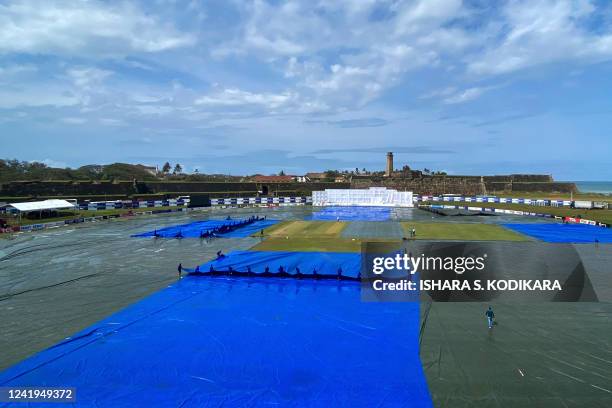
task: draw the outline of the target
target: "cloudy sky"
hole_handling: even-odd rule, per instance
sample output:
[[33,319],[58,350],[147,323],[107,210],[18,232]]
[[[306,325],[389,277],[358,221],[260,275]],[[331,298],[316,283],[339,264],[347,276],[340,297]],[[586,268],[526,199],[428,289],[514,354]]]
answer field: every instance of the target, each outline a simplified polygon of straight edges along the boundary
[[41,161],[59,167],[120,161],[147,164],[180,163],[189,171],[239,174],[313,171],[334,168],[384,169],[384,152],[396,152],[396,166],[426,167],[455,174],[547,173],[559,180],[612,180],[612,3],[607,1],[367,0],[242,1],[234,0],[182,1],[0,1],[0,144],[2,157]]

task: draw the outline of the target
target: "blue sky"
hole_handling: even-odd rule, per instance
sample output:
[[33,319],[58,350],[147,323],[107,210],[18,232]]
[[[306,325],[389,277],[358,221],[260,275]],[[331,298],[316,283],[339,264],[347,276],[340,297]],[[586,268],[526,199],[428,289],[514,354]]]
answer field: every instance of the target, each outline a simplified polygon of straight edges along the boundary
[[430,168],[456,174],[497,174],[531,172],[551,174],[558,180],[612,180],[612,3],[604,1],[484,1],[434,0],[410,1],[382,0],[292,1],[45,1],[0,1],[0,139],[3,157],[42,161],[60,167],[121,161],[147,164],[180,163],[189,171],[238,174],[315,171],[329,169],[384,169],[384,151],[395,151],[396,167]]

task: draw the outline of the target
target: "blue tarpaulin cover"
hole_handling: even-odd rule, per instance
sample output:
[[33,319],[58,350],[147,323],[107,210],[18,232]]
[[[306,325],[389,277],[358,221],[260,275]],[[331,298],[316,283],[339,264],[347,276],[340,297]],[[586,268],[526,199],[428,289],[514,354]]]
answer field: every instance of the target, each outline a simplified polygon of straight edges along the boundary
[[324,207],[320,210],[313,213],[308,219],[313,220],[331,220],[335,221],[339,219],[341,221],[383,221],[391,219],[391,208],[389,207],[340,206],[330,206],[328,207]]
[[[263,273],[267,265],[271,272],[278,272],[280,265],[288,274],[296,275],[296,267],[299,267],[301,274],[312,275],[315,269],[318,274],[327,275],[336,275],[340,267],[342,275],[353,278],[358,278],[361,266],[361,253],[320,252],[265,251],[233,251],[218,259],[213,260],[200,266],[200,272],[208,272],[211,266],[217,271],[228,271],[230,266],[237,272],[246,272],[249,266],[253,273]],[[189,273],[191,270],[186,269]]]
[[[313,407],[432,407],[419,356],[419,302],[381,303],[360,301],[360,284],[353,282],[250,278],[202,278],[186,277],[170,287],[149,297],[0,373],[0,386],[76,387],[76,405],[90,407],[197,407],[290,406]],[[48,403],[28,405],[48,407]]]
[[513,230],[550,243],[593,243],[597,240],[602,243],[612,243],[612,229],[603,227],[581,224],[538,223],[520,224],[509,223],[502,225]]
[[[216,227],[229,226],[242,220],[206,220],[204,221],[198,221],[190,223],[171,226],[162,228],[133,235],[131,236],[140,238],[145,237],[153,237],[156,231],[160,238],[175,238],[179,231],[183,238],[199,238],[201,233],[212,229]],[[233,231],[226,233],[217,235],[218,237],[235,238],[247,237],[254,233],[266,228],[279,222],[278,220],[267,220],[262,220],[240,227]]]

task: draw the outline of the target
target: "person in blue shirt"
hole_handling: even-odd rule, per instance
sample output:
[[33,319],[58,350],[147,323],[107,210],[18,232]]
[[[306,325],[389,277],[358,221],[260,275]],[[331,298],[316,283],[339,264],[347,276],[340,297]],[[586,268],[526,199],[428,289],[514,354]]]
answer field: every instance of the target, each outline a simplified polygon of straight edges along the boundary
[[493,310],[491,306],[489,306],[488,309],[485,314],[487,318],[488,326],[489,329],[491,329],[493,325],[495,316]]

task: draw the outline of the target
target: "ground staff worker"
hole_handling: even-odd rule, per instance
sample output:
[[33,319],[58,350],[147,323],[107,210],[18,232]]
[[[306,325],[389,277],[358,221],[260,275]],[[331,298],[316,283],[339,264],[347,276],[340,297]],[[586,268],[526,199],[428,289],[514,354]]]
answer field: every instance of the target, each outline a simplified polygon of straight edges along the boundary
[[487,318],[488,326],[489,329],[491,329],[493,325],[495,316],[493,310],[491,306],[489,306],[489,307],[485,314]]

